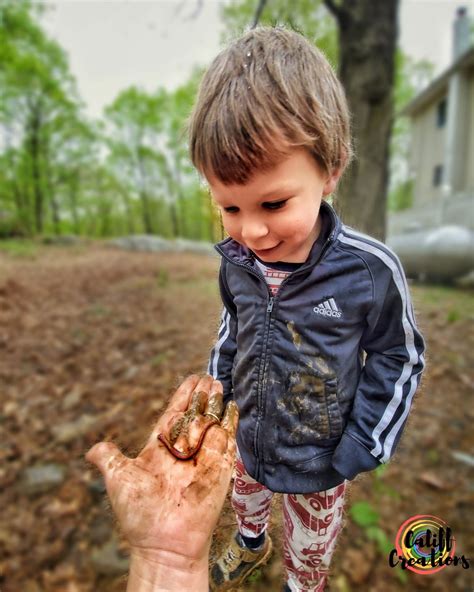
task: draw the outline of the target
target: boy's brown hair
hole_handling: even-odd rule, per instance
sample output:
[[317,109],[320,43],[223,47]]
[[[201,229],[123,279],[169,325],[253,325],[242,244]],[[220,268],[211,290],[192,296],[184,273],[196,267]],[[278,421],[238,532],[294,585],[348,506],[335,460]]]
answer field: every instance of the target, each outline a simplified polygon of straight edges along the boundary
[[257,170],[266,171],[280,162],[293,147],[306,147],[325,173],[344,169],[351,157],[350,118],[343,88],[324,55],[301,35],[283,28],[259,27],[248,32],[234,41],[217,56],[203,76],[194,108],[188,122],[189,145],[191,161],[200,173],[214,175],[223,184],[245,184]]

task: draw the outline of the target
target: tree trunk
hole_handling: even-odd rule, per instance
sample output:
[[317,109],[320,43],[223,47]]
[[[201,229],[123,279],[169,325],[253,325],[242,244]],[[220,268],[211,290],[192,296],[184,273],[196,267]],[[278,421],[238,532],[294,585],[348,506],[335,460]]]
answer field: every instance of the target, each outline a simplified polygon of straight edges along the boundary
[[78,189],[79,180],[77,171],[73,171],[69,178],[68,185],[68,192],[71,211],[73,221],[74,233],[79,236],[80,233],[80,223],[79,219],[77,199]]
[[7,149],[7,158],[9,167],[12,174],[11,178],[9,180],[16,208],[16,216],[17,224],[20,224],[20,230],[28,234],[32,233],[28,223],[28,211],[27,204],[25,204],[25,199],[17,180],[19,170],[14,158],[12,149]]
[[142,217],[144,228],[145,234],[153,234],[153,228],[150,211],[149,198],[147,190],[147,182],[145,170],[145,165],[142,158],[139,153],[137,159],[138,164],[140,179],[140,187],[139,194],[140,200],[142,204]]
[[170,202],[170,214],[172,226],[172,234],[173,238],[177,238],[179,234],[178,221],[178,217],[177,212],[176,205],[174,202]]
[[126,214],[127,232],[132,235],[135,233],[135,229],[133,213],[128,195],[127,190],[120,188],[120,194],[122,198],[125,208]]
[[342,0],[339,4],[333,0],[324,0],[327,7],[333,14],[338,22],[340,55],[339,76],[345,88],[352,117],[355,157],[340,183],[335,203],[336,208],[346,224],[384,241],[386,228],[386,207],[389,170],[388,166],[389,146],[394,114],[393,95],[399,0],[356,0]]
[[55,192],[56,189],[54,185],[50,162],[50,154],[48,142],[44,141],[42,144],[45,166],[44,165],[45,179],[45,183],[49,197],[52,215],[54,233],[57,237],[61,234],[61,224],[60,205]]
[[182,194],[181,183],[181,177],[180,160],[178,155],[176,155],[174,160],[175,168],[174,185],[176,189],[177,206],[177,210],[179,219],[178,226],[179,224],[179,236],[185,238],[187,235],[187,219],[184,204],[184,199]]
[[145,234],[153,234],[153,229],[151,219],[149,203],[149,198],[147,192],[143,189],[139,193],[142,206],[142,217],[144,228]]
[[41,233],[43,229],[44,199],[41,177],[40,166],[40,139],[41,117],[41,111],[39,106],[35,105],[30,113],[28,129],[29,137],[29,149],[31,161],[34,199],[34,211],[35,229],[37,233]]

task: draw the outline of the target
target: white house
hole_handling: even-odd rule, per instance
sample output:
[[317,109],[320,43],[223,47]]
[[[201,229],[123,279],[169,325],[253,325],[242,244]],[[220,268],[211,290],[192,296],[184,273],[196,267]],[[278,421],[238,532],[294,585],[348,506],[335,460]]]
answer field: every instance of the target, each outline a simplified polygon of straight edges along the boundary
[[454,24],[453,61],[451,66],[439,76],[406,106],[401,115],[410,116],[412,133],[409,168],[413,177],[413,205],[410,209],[388,214],[388,238],[417,230],[438,228],[443,225],[453,225],[474,230],[474,47],[472,43],[471,21],[465,8],[458,8]]

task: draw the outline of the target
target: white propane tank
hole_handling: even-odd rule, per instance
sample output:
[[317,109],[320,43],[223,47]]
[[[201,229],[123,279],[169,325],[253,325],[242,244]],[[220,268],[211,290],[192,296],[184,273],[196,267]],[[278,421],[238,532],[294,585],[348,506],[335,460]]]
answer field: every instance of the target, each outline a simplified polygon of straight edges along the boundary
[[390,237],[387,241],[387,245],[395,251],[402,263],[407,276],[417,278],[424,278],[445,281],[451,281],[467,274],[474,269],[474,232],[466,228],[453,225],[446,225],[434,229],[418,230]]

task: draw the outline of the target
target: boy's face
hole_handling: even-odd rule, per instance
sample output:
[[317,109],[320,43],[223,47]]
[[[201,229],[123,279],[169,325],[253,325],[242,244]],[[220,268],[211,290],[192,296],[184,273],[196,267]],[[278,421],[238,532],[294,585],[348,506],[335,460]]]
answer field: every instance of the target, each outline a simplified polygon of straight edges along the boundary
[[319,211],[322,197],[334,191],[339,175],[338,171],[332,175],[324,174],[306,148],[293,149],[288,158],[267,172],[256,173],[247,184],[226,186],[211,175],[206,176],[214,200],[221,211],[224,228],[233,239],[249,248],[262,260],[269,263],[279,261],[302,263],[306,260],[313,244],[320,232]]

